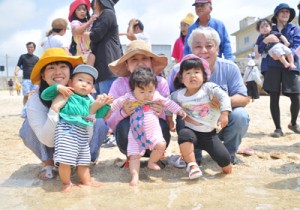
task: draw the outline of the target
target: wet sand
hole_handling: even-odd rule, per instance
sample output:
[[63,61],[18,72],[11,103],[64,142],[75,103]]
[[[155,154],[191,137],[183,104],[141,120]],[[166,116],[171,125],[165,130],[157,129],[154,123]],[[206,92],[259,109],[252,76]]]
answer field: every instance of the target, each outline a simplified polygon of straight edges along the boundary
[[[196,181],[187,180],[187,174],[184,169],[178,169],[169,165],[161,171],[152,171],[143,166],[141,170],[139,189],[130,188],[128,184],[130,179],[129,170],[125,168],[120,168],[125,158],[116,147],[110,148],[101,148],[100,158],[96,165],[91,168],[93,179],[104,183],[104,187],[98,188],[86,187],[74,190],[70,193],[63,194],[59,191],[61,186],[58,178],[50,181],[40,181],[37,176],[42,166],[38,159],[26,148],[18,135],[18,131],[23,121],[19,115],[22,105],[22,96],[9,96],[8,91],[0,91],[0,145],[0,209],[156,209],[274,209],[300,209],[300,136],[289,131],[287,127],[290,118],[289,109],[289,99],[281,96],[281,107],[282,125],[285,136],[277,139],[271,138],[268,134],[273,131],[274,127],[269,111],[269,97],[264,96],[247,106],[251,119],[249,130],[240,147],[250,147],[256,151],[256,155],[250,156],[237,155],[243,163],[233,166],[233,174],[225,176],[221,174],[217,165],[205,152],[201,167],[204,176]],[[176,140],[176,133],[173,133],[170,145],[167,150],[167,155],[173,153],[180,154]],[[76,183],[78,179],[76,175],[72,178]]]

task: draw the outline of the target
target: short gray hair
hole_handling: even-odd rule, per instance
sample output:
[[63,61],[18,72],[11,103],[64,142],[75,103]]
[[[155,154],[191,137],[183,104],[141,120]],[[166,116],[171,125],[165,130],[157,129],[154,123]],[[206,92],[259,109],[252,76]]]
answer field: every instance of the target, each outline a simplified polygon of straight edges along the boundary
[[199,35],[202,35],[207,39],[213,40],[216,46],[219,47],[221,42],[220,37],[217,31],[214,29],[210,27],[201,26],[194,30],[193,30],[188,39],[188,45],[192,50],[192,44],[195,40],[195,37]]

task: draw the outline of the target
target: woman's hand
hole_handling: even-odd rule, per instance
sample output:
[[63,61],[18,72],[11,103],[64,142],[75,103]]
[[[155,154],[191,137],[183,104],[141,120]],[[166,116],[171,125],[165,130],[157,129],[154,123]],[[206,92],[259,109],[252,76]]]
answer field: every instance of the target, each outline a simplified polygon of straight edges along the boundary
[[69,98],[70,97],[65,97],[61,94],[58,94],[54,99],[52,102],[51,106],[50,108],[56,112],[59,113],[61,108],[65,105]]

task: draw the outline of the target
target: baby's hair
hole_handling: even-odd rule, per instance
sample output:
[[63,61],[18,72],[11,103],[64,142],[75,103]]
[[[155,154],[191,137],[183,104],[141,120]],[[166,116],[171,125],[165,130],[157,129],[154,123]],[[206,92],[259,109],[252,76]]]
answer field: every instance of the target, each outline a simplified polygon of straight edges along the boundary
[[265,18],[261,19],[259,19],[256,24],[256,29],[259,33],[259,31],[261,24],[266,23],[269,25],[270,25],[271,29],[272,27],[272,23],[269,19]]
[[203,75],[203,82],[204,84],[207,80],[207,75],[204,69],[204,67],[202,61],[202,60],[196,58],[192,58],[190,59],[189,59],[182,61],[180,65],[180,69],[177,75],[174,80],[174,87],[177,89],[184,88],[185,86],[182,82],[182,76],[183,72],[194,68],[195,69],[201,70]]
[[129,78],[129,84],[131,91],[134,91],[135,88],[138,87],[142,89],[146,86],[152,83],[153,84],[157,87],[157,79],[155,74],[151,68],[143,68],[139,67],[132,73],[131,74]]

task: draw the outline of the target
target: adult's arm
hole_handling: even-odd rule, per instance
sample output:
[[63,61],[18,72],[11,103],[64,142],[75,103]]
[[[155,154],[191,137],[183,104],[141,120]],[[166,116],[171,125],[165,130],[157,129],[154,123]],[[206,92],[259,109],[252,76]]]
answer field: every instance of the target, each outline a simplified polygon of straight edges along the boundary
[[222,32],[221,33],[223,34],[221,42],[222,49],[220,49],[223,54],[225,58],[226,59],[230,60],[234,60],[232,52],[231,43],[229,37],[229,36],[226,29],[224,24],[223,23],[221,28]]
[[127,30],[127,38],[132,41],[135,40],[137,40],[137,37],[135,36],[134,29],[134,25],[136,24],[137,20],[134,18],[130,20]]
[[248,97],[240,94],[236,94],[232,96],[230,96],[231,104],[232,108],[237,107],[245,107],[249,102],[250,101]]
[[26,110],[29,124],[32,129],[40,142],[49,147],[54,147],[54,138],[55,130],[57,123],[59,120],[59,113],[54,110],[59,108],[57,107],[48,109],[48,108],[43,105],[40,99],[37,90],[30,98],[27,104],[27,108]]

